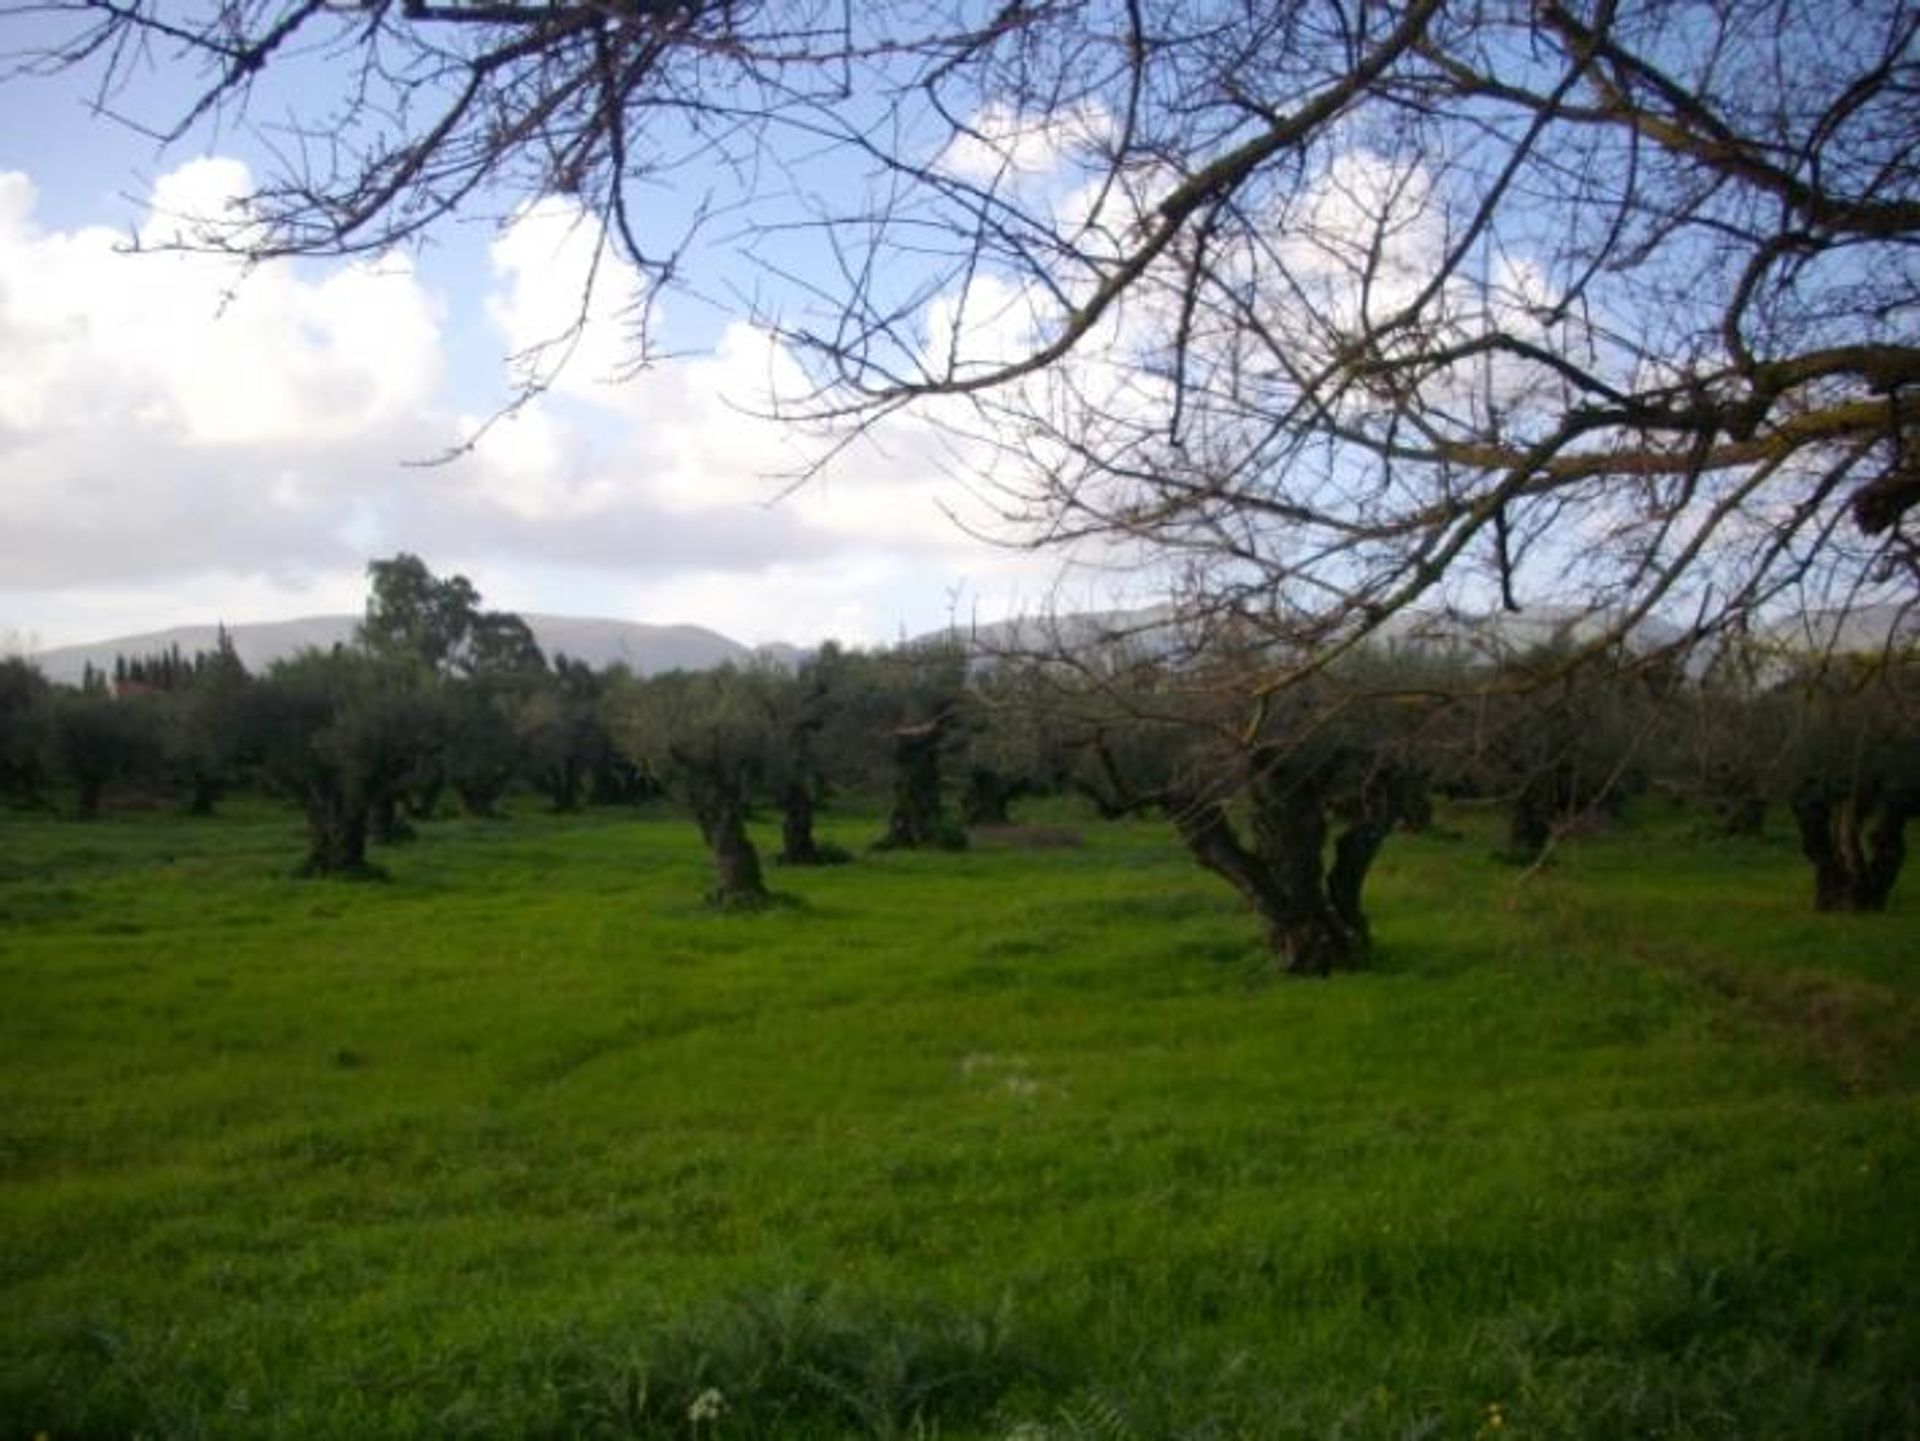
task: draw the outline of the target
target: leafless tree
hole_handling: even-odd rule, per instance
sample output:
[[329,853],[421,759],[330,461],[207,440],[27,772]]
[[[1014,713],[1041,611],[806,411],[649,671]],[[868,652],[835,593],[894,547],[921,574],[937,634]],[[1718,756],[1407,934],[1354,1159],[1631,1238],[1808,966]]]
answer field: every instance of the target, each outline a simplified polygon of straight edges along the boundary
[[[231,224],[200,237],[254,257],[382,251],[458,213],[544,193],[574,196],[651,285],[702,284],[688,239],[702,235],[760,261],[761,290],[741,298],[804,359],[818,388],[789,407],[859,426],[910,405],[973,428],[1022,463],[999,469],[1007,515],[1024,541],[1114,540],[1176,573],[1190,612],[1229,614],[1287,643],[1279,683],[1409,610],[1573,605],[1606,617],[1595,652],[1656,613],[1700,632],[1771,601],[1835,606],[1912,596],[1920,442],[1920,4],[1899,0],[1817,6],[1777,0],[1298,0],[1146,7],[1133,0],[907,0],[866,8],[825,0],[43,0],[0,8],[19,69],[86,68],[105,110],[134,98],[148,66],[198,66],[203,84],[184,113],[144,121],[171,136],[210,120],[251,125],[282,160]],[[294,110],[323,63],[335,83],[319,112]]]

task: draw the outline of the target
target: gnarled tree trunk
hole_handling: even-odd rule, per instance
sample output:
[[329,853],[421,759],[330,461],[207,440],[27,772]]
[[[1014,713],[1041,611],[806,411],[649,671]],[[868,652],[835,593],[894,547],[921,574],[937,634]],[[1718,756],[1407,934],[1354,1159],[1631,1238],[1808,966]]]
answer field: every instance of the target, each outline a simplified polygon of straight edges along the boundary
[[369,808],[364,801],[348,796],[341,787],[315,783],[306,788],[305,799],[309,853],[298,874],[309,877],[371,877],[382,873],[366,859],[369,834]]
[[537,770],[531,778],[533,783],[548,799],[551,810],[557,814],[570,814],[580,809],[581,767],[577,761],[569,759]]
[[1793,808],[1803,853],[1815,868],[1815,909],[1821,911],[1883,912],[1906,857],[1904,827],[1920,798],[1897,787],[1875,787],[1840,797],[1809,789],[1794,797]]
[[688,768],[688,796],[714,864],[716,885],[706,898],[715,908],[727,910],[752,910],[764,908],[773,900],[766,887],[758,854],[746,830],[744,797],[738,779],[720,766]]
[[796,778],[789,781],[781,792],[780,804],[782,813],[782,850],[778,860],[784,865],[801,866],[823,865],[844,856],[820,846],[813,833],[814,801],[812,786],[806,778]]
[[1175,825],[1197,861],[1233,886],[1266,924],[1268,946],[1289,974],[1320,976],[1359,966],[1364,960],[1364,942],[1343,923],[1327,899],[1318,879],[1319,853],[1317,846],[1282,858],[1246,848],[1218,800],[1177,802],[1174,808]]
[[1032,790],[1026,779],[1011,778],[989,767],[976,765],[969,769],[963,803],[963,818],[968,826],[1008,826],[1013,824],[1010,809],[1012,802]]
[[504,774],[475,775],[458,779],[453,784],[465,814],[478,819],[499,819],[498,803],[511,783],[511,777]]
[[1368,957],[1371,937],[1362,902],[1364,880],[1387,837],[1406,814],[1418,814],[1425,793],[1415,780],[1395,767],[1382,767],[1365,778],[1346,824],[1329,843],[1337,789],[1353,758],[1346,754],[1305,757],[1269,751],[1258,754],[1245,794],[1254,840],[1250,848],[1236,831],[1222,800],[1201,796],[1176,799],[1170,805],[1180,834],[1198,861],[1233,885],[1266,924],[1269,947],[1289,974],[1318,976],[1363,967]]
[[1370,930],[1361,901],[1365,878],[1385,841],[1398,826],[1420,832],[1432,827],[1432,810],[1426,773],[1414,767],[1395,763],[1378,765],[1365,776],[1347,818],[1346,827],[1334,841],[1332,861],[1326,873],[1327,897],[1336,914],[1365,950],[1370,944]]
[[1564,767],[1556,763],[1541,768],[1527,777],[1515,799],[1509,822],[1509,855],[1516,861],[1529,864],[1539,861],[1546,853],[1556,825],[1572,813],[1573,803],[1571,778]]
[[189,779],[189,796],[185,812],[190,816],[199,818],[212,817],[216,812],[217,804],[225,789],[223,777],[216,775],[195,772]]
[[947,823],[943,812],[940,775],[940,753],[950,721],[945,713],[928,723],[894,731],[893,742],[895,779],[894,802],[886,833],[875,844],[876,849],[917,848],[929,846],[955,848],[964,844],[964,834]]

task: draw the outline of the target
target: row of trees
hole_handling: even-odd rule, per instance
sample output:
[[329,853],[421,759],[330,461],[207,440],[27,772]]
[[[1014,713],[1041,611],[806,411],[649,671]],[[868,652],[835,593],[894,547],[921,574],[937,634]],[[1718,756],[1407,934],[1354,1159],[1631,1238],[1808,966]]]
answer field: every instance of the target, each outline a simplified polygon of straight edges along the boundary
[[402,839],[451,794],[470,815],[493,816],[511,788],[528,787],[561,812],[589,802],[641,801],[672,786],[707,831],[723,878],[716,894],[733,905],[765,898],[742,825],[748,805],[770,797],[785,814],[784,860],[801,865],[833,858],[812,836],[811,808],[830,790],[885,788],[896,765],[902,778],[888,839],[896,845],[958,844],[960,829],[945,817],[939,765],[953,738],[967,688],[967,665],[956,648],[874,657],[826,647],[798,670],[671,674],[649,680],[544,653],[520,617],[487,609],[466,577],[437,578],[419,558],[404,554],[370,565],[371,593],[355,645],[301,654],[251,678],[226,642],[206,655],[119,658],[112,688],[95,672],[78,689],[48,685],[24,660],[0,669],[0,785],[16,803],[34,803],[57,781],[71,792],[76,815],[94,817],[109,785],[185,797],[194,813],[208,813],[228,785],[253,779],[301,801],[310,827],[306,869],[315,874],[367,872],[367,845]]
[[[754,295],[759,320],[814,384],[773,407],[829,426],[827,457],[854,431],[908,413],[979,445],[1012,540],[1138,564],[1206,641],[1176,667],[1056,656],[1034,681],[1104,805],[1166,808],[1200,856],[1259,906],[1288,965],[1321,970],[1364,953],[1358,883],[1388,816],[1417,813],[1412,777],[1508,795],[1523,854],[1688,746],[1647,737],[1732,728],[1751,754],[1703,761],[1730,816],[1788,800],[1828,906],[1876,905],[1897,867],[1909,793],[1903,670],[1831,666],[1743,685],[1738,637],[1758,616],[1839,605],[1910,609],[1920,578],[1920,106],[1920,0],[1865,0],[1840,27],[1817,5],[1709,0],[1197,0],[1181,6],[765,3],[323,4],[295,0],[55,0],[22,8],[21,72],[82,72],[100,97],[136,96],[148,65],[194,87],[176,112],[142,118],[152,134],[244,133],[258,104],[264,169],[249,197],[176,241],[247,259],[380,253],[482,205],[547,196],[576,209],[601,248],[579,307],[588,320],[596,282],[649,297],[629,318],[644,362],[658,294]],[[1473,658],[1415,680],[1367,675],[1396,624],[1417,612],[1581,606],[1597,624],[1558,656]],[[734,713],[648,754],[680,769],[724,838],[752,710],[690,684],[665,711]],[[921,843],[930,764],[967,729],[950,709],[896,719],[885,741],[900,781],[894,840]],[[1622,653],[1644,622],[1665,614],[1724,656],[1718,677],[1660,675]],[[519,357],[536,392],[570,343]],[[340,83],[313,85],[293,56],[324,56]]]
[[696,820],[713,859],[715,904],[755,908],[770,898],[747,821],[761,807],[780,815],[780,863],[811,866],[848,858],[814,837],[816,809],[848,792],[886,799],[882,848],[963,846],[967,825],[1006,823],[1022,796],[1076,792],[1109,816],[1151,812],[1167,816],[1198,862],[1233,886],[1259,917],[1285,969],[1317,975],[1363,963],[1369,945],[1363,890],[1371,864],[1395,829],[1429,826],[1433,794],[1506,806],[1513,858],[1535,864],[1569,831],[1655,784],[1695,806],[1707,827],[1757,831],[1773,803],[1791,811],[1822,909],[1883,909],[1904,859],[1904,824],[1920,801],[1920,674],[1892,658],[1793,662],[1727,646],[1705,668],[1618,653],[1610,670],[1576,663],[1571,640],[1506,655],[1434,646],[1356,654],[1311,683],[1247,700],[1266,657],[1244,636],[1191,645],[1114,640],[1041,656],[971,657],[955,644],[861,654],[829,644],[800,664],[639,676],[544,656],[518,616],[483,610],[473,585],[403,555],[371,565],[372,590],[357,646],[304,654],[251,678],[228,647],[172,665],[173,688],[123,684],[115,695],[50,687],[21,661],[0,668],[0,783],[18,801],[63,777],[80,816],[96,814],[107,785],[132,782],[208,813],[225,787],[250,778],[299,801],[307,820],[310,875],[368,874],[368,846],[400,840],[453,796],[469,815],[491,816],[517,785],[558,810],[672,794]]

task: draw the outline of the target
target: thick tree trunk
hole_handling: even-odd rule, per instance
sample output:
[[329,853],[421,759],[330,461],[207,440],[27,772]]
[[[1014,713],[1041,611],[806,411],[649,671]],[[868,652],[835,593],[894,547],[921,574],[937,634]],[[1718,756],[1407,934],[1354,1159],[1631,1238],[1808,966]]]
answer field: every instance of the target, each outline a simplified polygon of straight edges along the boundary
[[1804,793],[1794,799],[1793,808],[1803,853],[1815,868],[1815,910],[1877,912],[1884,910],[1906,857],[1905,824],[1914,807],[1910,796],[1888,792],[1872,792],[1837,799],[1816,793]]
[[1122,772],[1104,732],[1096,731],[1083,744],[1085,753],[1093,759],[1094,773],[1090,775],[1078,771],[1069,778],[1070,786],[1093,804],[1102,820],[1115,820],[1139,811],[1153,799],[1139,793]]
[[708,838],[716,869],[716,886],[709,896],[710,903],[721,910],[762,909],[771,902],[771,897],[765,886],[757,852],[748,836],[739,810],[735,808],[726,812],[710,830]]
[[1395,823],[1389,818],[1374,816],[1357,820],[1336,839],[1334,857],[1326,878],[1328,901],[1343,924],[1356,939],[1362,952],[1370,947],[1370,930],[1362,905],[1362,890],[1367,873]]
[[956,848],[964,845],[964,833],[946,823],[942,809],[939,760],[945,725],[938,721],[894,733],[895,793],[887,831],[875,845],[876,849],[909,849],[933,846]]
[[715,866],[716,886],[706,897],[712,906],[725,910],[754,910],[766,907],[773,900],[765,885],[758,853],[746,831],[744,803],[738,782],[732,776],[712,773],[690,777],[689,797]]
[[1712,766],[1704,778],[1705,801],[1714,833],[1731,837],[1754,837],[1763,834],[1768,808],[1767,796],[1756,773],[1746,767],[1723,763]]
[[224,787],[218,776],[194,775],[189,782],[190,791],[186,811],[189,816],[203,818],[213,816]]
[[661,791],[659,784],[645,769],[618,755],[609,755],[599,759],[593,767],[589,788],[589,802],[596,806],[635,805],[659,795]]
[[1514,860],[1531,864],[1543,856],[1551,839],[1557,812],[1556,789],[1550,780],[1530,777],[1515,800],[1509,823],[1509,854]]
[[536,786],[548,797],[551,810],[557,814],[568,814],[579,810],[580,784],[580,769],[575,763],[569,762],[543,771],[535,780]]
[[1131,808],[1128,804],[1109,795],[1092,783],[1075,777],[1070,783],[1074,791],[1092,804],[1098,816],[1103,820],[1111,821],[1120,819],[1130,814]]
[[1716,828],[1720,834],[1729,837],[1753,838],[1765,833],[1768,806],[1765,796],[1757,793],[1716,798],[1712,805]]
[[793,779],[784,787],[781,797],[783,847],[779,859],[783,865],[811,866],[824,864],[829,857],[818,844],[813,834],[814,804],[811,786],[803,779]]
[[510,781],[504,777],[489,777],[480,779],[466,779],[455,782],[455,790],[460,799],[463,810],[470,816],[480,819],[498,819],[497,803]]
[[[1334,764],[1325,760],[1296,763],[1289,758],[1267,755],[1259,760],[1249,791],[1256,855],[1276,879],[1285,908],[1283,956],[1291,973],[1320,975],[1364,965],[1367,950],[1365,931],[1348,925],[1330,892],[1325,858]],[[1362,869],[1352,880],[1351,907],[1357,915]]]
[[1382,764],[1364,782],[1347,827],[1336,839],[1326,881],[1328,900],[1344,925],[1357,937],[1363,951],[1370,947],[1370,931],[1362,903],[1363,884],[1382,846],[1398,825],[1422,831],[1431,827],[1432,813],[1425,773],[1397,764]]
[[[1320,875],[1320,850],[1317,843],[1282,853],[1263,842],[1257,853],[1244,847],[1219,801],[1188,801],[1173,807],[1177,828],[1196,860],[1235,887],[1266,926],[1269,947],[1288,974],[1319,977],[1364,964],[1365,937],[1344,923],[1327,897]],[[1293,825],[1302,841],[1315,829],[1324,835],[1324,820],[1316,814],[1310,822]]]
[[976,766],[969,770],[962,811],[964,822],[970,826],[1009,826],[1013,824],[1010,808],[1013,801],[1026,794],[1029,788],[1025,781],[1009,778],[988,767]]
[[366,860],[369,826],[369,809],[364,803],[351,801],[334,787],[314,786],[308,789],[305,801],[308,832],[308,855],[299,873],[309,877],[372,877],[382,873]]
[[1320,976],[1364,966],[1371,946],[1362,899],[1365,878],[1386,839],[1403,817],[1420,814],[1425,792],[1417,776],[1394,766],[1380,766],[1365,777],[1350,822],[1329,847],[1329,817],[1355,756],[1347,752],[1304,755],[1273,750],[1257,755],[1244,795],[1252,820],[1253,846],[1242,841],[1220,799],[1172,794],[1167,801],[1183,840],[1199,862],[1230,883],[1262,918],[1273,954],[1289,974]]

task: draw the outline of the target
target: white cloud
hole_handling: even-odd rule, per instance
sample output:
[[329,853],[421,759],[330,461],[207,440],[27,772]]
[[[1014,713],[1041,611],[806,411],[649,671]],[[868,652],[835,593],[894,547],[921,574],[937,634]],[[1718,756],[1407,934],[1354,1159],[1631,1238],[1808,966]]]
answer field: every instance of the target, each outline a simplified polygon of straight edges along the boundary
[[626,375],[631,359],[632,321],[646,291],[640,276],[604,239],[601,225],[572,201],[551,196],[521,209],[505,226],[489,251],[495,276],[502,286],[488,298],[488,312],[502,333],[514,362],[515,383],[550,384],[564,392],[596,399]]
[[1092,102],[1051,107],[1039,112],[1025,112],[1003,102],[992,102],[975,114],[967,130],[957,132],[940,153],[939,168],[979,184],[998,180],[1055,176],[1110,139],[1114,120],[1104,107]]
[[[440,466],[408,465],[471,433],[488,398],[451,395],[447,319],[456,306],[491,318],[507,351],[554,339],[573,323],[595,240],[591,225],[558,204],[532,208],[503,230],[492,250],[491,290],[435,292],[464,278],[400,260],[323,267],[274,261],[248,270],[206,253],[125,254],[120,235],[102,228],[41,229],[29,178],[0,173],[0,634],[31,635],[45,646],[186,621],[269,618],[359,607],[367,558],[411,548],[440,570],[464,570],[491,599],[531,609],[703,623],[753,638],[880,640],[942,622],[952,593],[993,598],[1042,588],[1052,563],[979,546],[951,526],[940,505],[955,498],[946,441],[928,424],[906,421],[848,450],[827,473],[775,505],[781,479],[810,455],[793,431],[752,412],[801,377],[764,331],[733,326],[710,355],[608,383],[627,356],[623,309],[640,296],[637,277],[609,260],[570,363],[547,393],[487,429],[470,454]],[[197,161],[160,178],[154,193],[165,214],[140,232],[148,245],[190,232],[192,216],[222,216],[247,177],[232,161]]]
[[[431,301],[403,261],[345,266],[315,284],[287,264],[263,265],[243,282],[235,262],[211,255],[161,252],[138,258],[122,254],[120,237],[100,228],[43,235],[31,224],[32,186],[25,176],[0,177],[7,223],[0,231],[0,329],[8,361],[0,387],[0,422],[24,431],[127,424],[162,443],[269,444],[349,437],[417,410],[438,384],[438,326]],[[216,210],[246,176],[233,162],[196,161],[165,178],[155,192],[171,212]],[[155,241],[169,233],[156,222],[145,227],[142,240]]]
[[[301,576],[349,565],[354,523],[393,481],[401,458],[427,448],[420,416],[439,386],[440,344],[435,303],[404,263],[347,265],[313,278],[288,263],[259,266],[243,282],[236,263],[204,254],[127,254],[107,229],[43,232],[33,221],[34,187],[26,175],[0,175],[0,454],[0,571],[19,590],[127,589],[211,573]],[[202,161],[165,176],[155,193],[172,214],[217,208],[246,178],[232,163]]]

